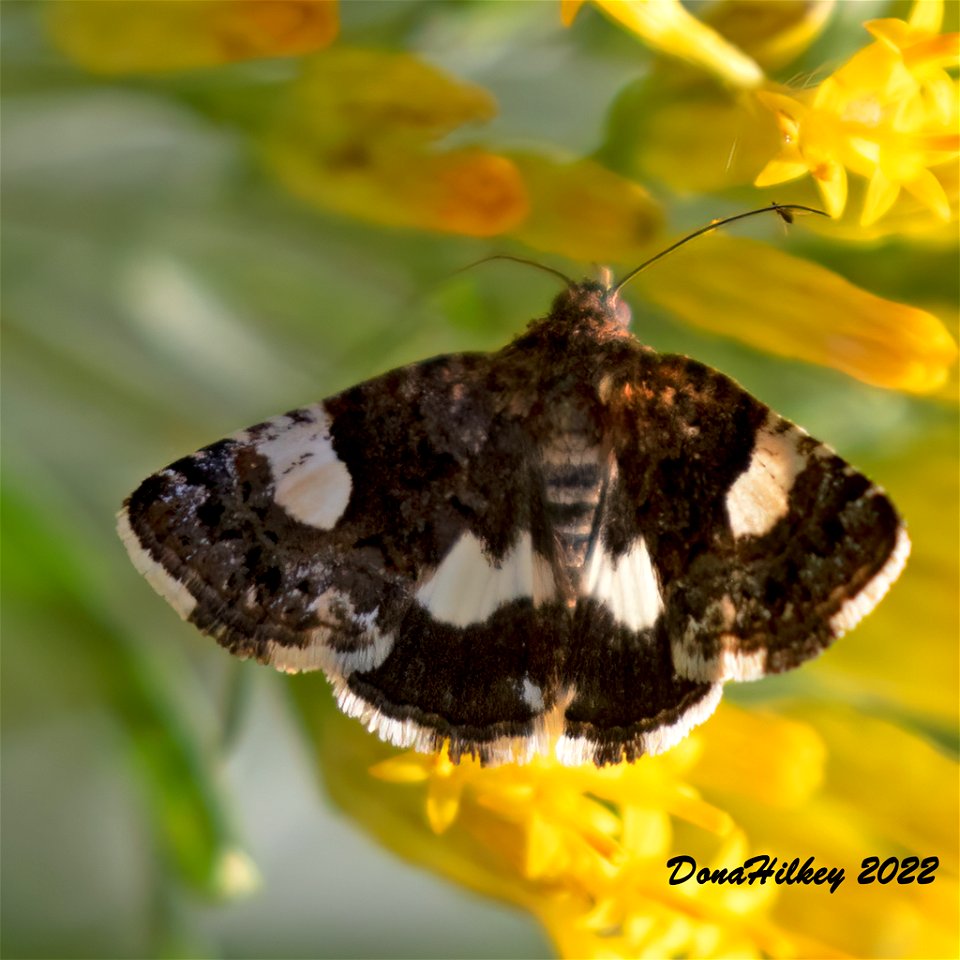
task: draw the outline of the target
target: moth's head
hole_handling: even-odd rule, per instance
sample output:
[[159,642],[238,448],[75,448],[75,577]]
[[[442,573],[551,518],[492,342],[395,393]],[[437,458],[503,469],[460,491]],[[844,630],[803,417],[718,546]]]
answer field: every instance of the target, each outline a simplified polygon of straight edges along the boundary
[[615,326],[624,330],[629,328],[632,317],[628,304],[620,298],[618,290],[612,286],[611,276],[608,270],[604,269],[599,280],[586,279],[578,283],[572,283],[555,298],[550,316],[558,320],[563,319],[578,324],[582,323],[595,324],[606,327]]

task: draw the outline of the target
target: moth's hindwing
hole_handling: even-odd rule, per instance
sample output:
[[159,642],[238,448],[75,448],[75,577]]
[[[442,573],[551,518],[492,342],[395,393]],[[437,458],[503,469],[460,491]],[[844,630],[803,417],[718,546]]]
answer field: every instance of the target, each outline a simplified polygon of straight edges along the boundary
[[128,500],[120,517],[120,532],[138,569],[179,613],[234,653],[292,672],[319,668],[329,676],[340,707],[389,742],[430,752],[447,742],[454,760],[467,753],[491,764],[553,752],[562,763],[613,763],[670,748],[715,709],[724,683],[789,669],[820,652],[875,606],[904,563],[910,545],[887,496],[822,444],[776,415],[724,376],[684,357],[656,355],[626,332],[622,317],[596,285],[583,284],[560,296],[551,315],[498,354],[445,356],[388,373],[318,404],[275,418],[205,448],[148,478]]

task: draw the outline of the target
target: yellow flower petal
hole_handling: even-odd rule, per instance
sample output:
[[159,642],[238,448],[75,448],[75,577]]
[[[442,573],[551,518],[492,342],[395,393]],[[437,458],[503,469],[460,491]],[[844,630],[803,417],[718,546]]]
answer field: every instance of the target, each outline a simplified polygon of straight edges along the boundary
[[[957,92],[955,82],[948,74],[942,73],[929,79],[926,88],[933,106],[935,119],[946,128],[950,126],[957,109]],[[959,148],[955,142],[949,151],[955,154]]]
[[558,872],[565,865],[567,850],[566,839],[560,829],[555,825],[534,814],[529,823],[527,839],[527,854],[524,872],[528,878],[535,879]]
[[662,856],[669,848],[672,838],[672,830],[670,818],[665,811],[648,809],[633,805],[627,805],[623,811],[623,844],[635,856],[649,858]]
[[817,165],[812,171],[828,214],[832,217],[837,218],[842,214],[846,204],[847,194],[847,176],[845,168],[836,161],[825,161]]
[[[958,767],[913,735],[854,710],[822,701],[793,708],[794,718],[726,707],[693,735],[694,745],[675,760],[670,753],[614,769],[564,768],[548,761],[486,769],[471,760],[455,767],[416,756],[414,762],[436,771],[437,783],[390,786],[366,773],[368,767],[396,753],[334,708],[322,678],[298,677],[290,683],[323,762],[325,784],[340,807],[390,848],[474,890],[518,904],[540,918],[562,957],[699,956],[945,956],[957,917],[955,784]],[[666,859],[680,852],[694,857],[699,866],[734,867],[753,854],[768,853],[783,862],[814,855],[817,866],[844,867],[847,878],[834,894],[821,887],[667,885]],[[855,880],[861,858],[874,852],[941,856],[943,862],[934,886],[873,885],[868,898]],[[722,838],[694,826],[661,805],[663,797],[692,791],[691,781],[707,791],[734,825]],[[423,814],[433,789],[447,789],[452,776],[463,782],[458,815],[439,836]],[[607,815],[621,821],[620,839],[608,833]],[[598,820],[585,811],[600,805],[608,812]],[[890,756],[896,757],[898,777],[890,778]]]
[[770,186],[794,180],[809,173],[807,165],[801,162],[775,159],[767,164],[754,181],[754,185],[758,187]]
[[337,0],[129,0],[98,0],[94,2],[60,0],[45,7],[47,26],[55,42],[71,59],[92,72],[110,74],[182,70],[256,58],[300,55],[326,47],[335,38],[338,27]]
[[951,34],[929,37],[911,44],[902,51],[905,65],[909,69],[927,72],[937,68],[956,67],[960,61],[960,32]]
[[901,55],[906,66],[911,70],[919,68],[924,69],[955,66],[960,58],[960,34],[955,33],[943,35],[931,34],[913,29],[902,21],[895,19],[881,19],[865,22],[864,27],[885,46]]
[[435,157],[421,166],[417,180],[409,179],[407,198],[412,222],[416,225],[444,232],[452,232],[470,236],[492,236],[509,231],[526,220],[530,210],[528,191],[523,177],[509,158],[480,150],[467,149]]
[[585,1],[586,0],[560,0],[560,14],[563,25],[569,27],[572,23]]
[[926,33],[937,33],[941,28],[943,13],[943,0],[915,0],[908,22],[910,27],[917,32]]
[[[809,725],[760,710],[747,711],[723,702],[711,722],[710,737],[704,739],[705,751],[691,778],[702,791],[727,797],[738,792],[746,781],[751,782],[751,794],[758,802],[785,809],[796,808],[807,802],[823,782],[827,752],[824,741]],[[754,742],[750,752],[739,751],[736,746],[752,739],[751,732],[760,724],[767,732],[763,738]],[[752,777],[752,770],[764,770],[762,778]]]
[[479,236],[497,235],[518,226],[529,213],[527,190],[520,174],[509,158],[477,148],[466,147],[444,151],[435,146],[435,140],[468,121],[488,119],[494,111],[493,99],[483,90],[457,81],[411,56],[339,47],[312,59],[301,77],[287,92],[281,115],[263,143],[265,157],[290,190],[323,208],[384,224]]
[[869,226],[882,217],[893,205],[900,193],[900,184],[887,178],[880,169],[876,170],[870,182],[863,206],[860,221],[862,225]]
[[[759,86],[764,80],[763,70],[753,60],[683,8],[679,0],[595,0],[596,5],[610,17],[638,35],[654,48],[708,70],[734,86],[750,89]],[[572,20],[571,8],[568,4],[563,14],[566,22]]]
[[383,761],[370,767],[369,771],[372,776],[394,783],[412,783],[423,782],[431,776],[427,766],[427,757],[423,756],[414,757],[409,754],[402,754]]
[[640,185],[617,174],[589,159],[563,161],[528,153],[511,152],[506,155],[519,171],[528,192],[530,211],[529,217],[511,232],[513,236],[536,249],[558,253],[581,262],[609,262],[635,261],[645,254],[651,241],[662,230],[662,216],[659,206]]
[[957,346],[938,318],[925,311],[879,298],[855,286],[825,268],[763,244],[739,238],[716,236],[707,244],[694,245],[658,264],[657,269],[637,278],[646,296],[691,323],[744,341],[769,352],[834,367],[870,384],[917,393],[933,391],[944,381],[957,356]]
[[940,219],[946,222],[951,219],[951,213],[950,202],[944,189],[934,174],[928,170],[922,170],[912,179],[904,182],[904,188]]
[[[862,226],[858,211],[866,195],[867,185],[857,178],[851,182],[847,210],[843,218],[829,221],[824,218],[810,218],[804,221],[804,227],[831,241],[841,240],[858,243],[895,236],[922,238],[924,243],[950,245],[956,245],[957,229],[954,222],[960,200],[960,164],[943,164],[927,172],[936,178],[948,201],[951,221],[945,221],[932,215],[929,207],[923,204],[906,189],[902,189],[896,202],[884,217],[868,226]],[[781,202],[812,202],[809,193],[790,185],[777,190],[776,199]]]
[[784,66],[809,47],[825,28],[835,7],[835,0],[779,0],[775,4],[765,0],[728,0],[708,7],[702,13],[702,21],[768,71]]
[[496,104],[491,95],[481,88],[459,80],[413,56],[353,47],[338,46],[306,61],[299,79],[286,92],[284,123],[297,125],[297,131],[319,142],[340,141],[345,130],[371,140],[374,133],[390,141],[408,145],[431,141],[467,123],[489,120],[496,114]]
[[432,780],[427,794],[426,805],[426,813],[431,830],[436,834],[442,834],[449,828],[456,818],[460,808],[461,784],[458,780],[439,777]]

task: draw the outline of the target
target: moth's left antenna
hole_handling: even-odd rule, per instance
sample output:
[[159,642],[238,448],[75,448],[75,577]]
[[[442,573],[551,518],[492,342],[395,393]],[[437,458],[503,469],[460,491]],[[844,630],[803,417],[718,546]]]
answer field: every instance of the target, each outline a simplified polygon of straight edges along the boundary
[[506,260],[523,264],[534,267],[560,278],[569,286],[574,285],[574,281],[559,270],[534,260],[508,254],[492,254],[452,271],[450,277],[485,263],[497,260]]

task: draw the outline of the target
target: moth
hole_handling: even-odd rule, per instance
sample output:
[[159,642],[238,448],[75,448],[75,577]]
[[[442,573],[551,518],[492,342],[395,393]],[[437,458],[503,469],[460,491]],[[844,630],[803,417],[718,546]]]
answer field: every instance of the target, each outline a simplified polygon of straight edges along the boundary
[[632,335],[619,284],[569,283],[544,316],[500,352],[441,356],[385,373],[320,402],[260,423],[184,457],[146,479],[124,504],[118,529],[136,567],[177,612],[232,653],[290,672],[322,669],[342,710],[389,743],[430,753],[446,744],[454,762],[470,755],[490,765],[552,753],[562,764],[613,764],[668,750],[714,711],[724,684],[790,670],[821,652],[874,608],[904,566],[910,546],[903,524],[886,494],[827,447],[769,409],[726,376],[688,357],[659,354]]

